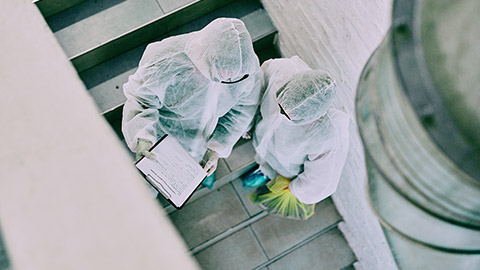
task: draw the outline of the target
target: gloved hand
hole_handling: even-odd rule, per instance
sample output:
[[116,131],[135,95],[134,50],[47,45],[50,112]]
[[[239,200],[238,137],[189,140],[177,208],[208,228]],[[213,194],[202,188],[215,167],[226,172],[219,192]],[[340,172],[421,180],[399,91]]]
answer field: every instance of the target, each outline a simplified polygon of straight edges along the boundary
[[252,137],[252,132],[250,131],[248,131],[246,132],[242,135],[243,140],[244,139],[251,139]]
[[149,150],[153,144],[153,143],[147,140],[142,139],[138,139],[138,141],[136,149],[136,158],[137,162],[142,156],[144,156],[151,159],[156,157],[155,156],[155,155],[149,151]]
[[204,155],[200,164],[202,165],[204,169],[207,173],[207,176],[210,176],[216,170],[218,162],[219,154],[216,152],[210,149],[207,149],[207,151]]
[[306,220],[314,214],[314,208],[315,204],[306,204],[298,200],[291,192],[289,188],[289,184],[292,180],[279,175],[265,185],[258,188],[256,191],[249,195],[252,202],[258,204],[263,208],[269,211],[270,213],[275,214],[289,218]]
[[258,187],[266,184],[270,179],[262,172],[260,168],[257,168],[257,169],[250,173],[245,176],[243,180],[243,187]]

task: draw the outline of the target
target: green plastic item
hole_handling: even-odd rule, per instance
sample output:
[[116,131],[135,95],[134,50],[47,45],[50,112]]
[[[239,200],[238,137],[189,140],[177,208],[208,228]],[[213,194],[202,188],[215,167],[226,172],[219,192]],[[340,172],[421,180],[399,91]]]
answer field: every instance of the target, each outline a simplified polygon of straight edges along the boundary
[[301,220],[305,220],[311,217],[314,213],[315,204],[306,204],[298,200],[291,192],[288,186],[291,180],[282,176],[278,176],[259,188],[251,194],[249,196],[252,202],[259,205],[273,214],[293,219]]

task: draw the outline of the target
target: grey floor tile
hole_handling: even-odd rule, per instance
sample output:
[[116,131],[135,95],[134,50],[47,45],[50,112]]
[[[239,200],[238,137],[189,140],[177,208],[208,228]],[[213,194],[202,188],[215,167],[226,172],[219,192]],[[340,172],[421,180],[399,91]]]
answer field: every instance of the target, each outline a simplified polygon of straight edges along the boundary
[[210,247],[198,253],[195,257],[203,269],[214,270],[218,269],[219,270],[240,270],[251,269],[265,262],[267,259],[249,227],[247,227]]
[[292,269],[299,270],[309,270],[313,269],[324,270],[337,270],[352,264],[355,260],[355,257],[340,231],[336,229],[331,230],[310,242],[281,258],[269,266],[270,270],[288,270]]
[[341,220],[341,219],[331,199],[329,198],[317,204],[315,208],[315,213],[312,217],[305,221],[293,220],[271,215],[253,224],[252,227],[258,237],[268,256],[271,258],[277,255],[298,243],[306,239],[316,233]]
[[243,187],[242,180],[240,177],[232,182],[232,184],[234,188],[239,196],[249,215],[252,216],[258,213],[262,210],[258,205],[253,204],[249,198],[248,197],[249,194],[253,192],[256,188],[252,187]]
[[[142,1],[132,0],[116,1],[113,5],[108,1],[103,0],[99,1],[88,1],[74,8],[78,12],[70,15],[78,17],[78,13],[89,13],[82,19],[75,19],[73,23],[55,32],[56,37],[64,49],[68,57],[71,57],[103,43],[154,19],[160,17],[163,13],[155,0],[146,0]],[[61,15],[65,17],[69,15],[68,13]],[[94,13],[89,10],[94,10]],[[69,18],[62,18],[65,20]]]
[[236,148],[235,146],[235,151],[232,151],[231,155],[227,158],[226,157],[226,162],[228,165],[231,171],[233,172],[245,166],[254,162],[255,152],[255,151],[252,145],[251,140],[245,141],[246,140],[242,140],[238,142]]
[[242,206],[233,189],[230,185],[226,185],[219,189],[212,191],[207,195],[187,205],[182,209],[171,213],[170,217],[184,239],[188,247],[192,248],[212,238],[220,233],[245,220],[249,217],[246,211]]
[[223,178],[230,174],[230,171],[224,159],[219,159],[216,171],[215,170],[215,174],[216,180]]
[[165,13],[168,13],[186,5],[193,2],[197,2],[194,0],[157,0],[162,9]]

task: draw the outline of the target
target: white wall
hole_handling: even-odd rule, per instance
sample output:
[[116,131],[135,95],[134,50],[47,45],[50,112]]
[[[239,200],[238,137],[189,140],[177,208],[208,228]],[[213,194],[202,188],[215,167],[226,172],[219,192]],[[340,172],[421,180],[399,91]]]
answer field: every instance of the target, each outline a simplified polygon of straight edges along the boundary
[[339,89],[335,104],[351,115],[349,154],[338,190],[333,196],[334,201],[346,224],[341,228],[360,262],[354,266],[358,269],[396,269],[392,257],[380,227],[369,207],[365,194],[366,173],[363,151],[356,127],[354,111],[354,99],[359,76],[366,62],[373,51],[379,44],[389,27],[390,23],[392,0],[370,0],[366,1],[342,0],[261,0],[279,32],[278,43],[281,52],[284,57],[298,55],[314,69],[322,69],[329,72],[336,78]]
[[133,166],[131,160],[104,119],[99,114],[95,105],[40,14],[30,0],[3,0],[0,10],[0,86],[1,90],[0,107],[0,139],[2,146],[0,153],[0,224],[5,243],[14,269],[194,269],[198,266],[189,255],[183,242]]

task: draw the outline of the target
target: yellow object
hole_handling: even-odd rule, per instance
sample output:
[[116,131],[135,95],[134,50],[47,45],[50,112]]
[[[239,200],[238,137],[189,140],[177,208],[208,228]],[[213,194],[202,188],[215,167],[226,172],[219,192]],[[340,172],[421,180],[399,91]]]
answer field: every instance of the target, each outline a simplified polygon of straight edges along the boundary
[[299,201],[290,191],[289,186],[291,179],[282,176],[278,176],[271,180],[263,186],[259,187],[256,191],[249,195],[249,197],[253,203],[257,204],[266,209],[271,213],[290,218],[306,220],[314,214],[314,208],[315,204],[306,204]]

